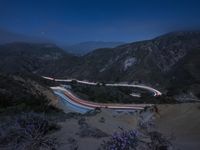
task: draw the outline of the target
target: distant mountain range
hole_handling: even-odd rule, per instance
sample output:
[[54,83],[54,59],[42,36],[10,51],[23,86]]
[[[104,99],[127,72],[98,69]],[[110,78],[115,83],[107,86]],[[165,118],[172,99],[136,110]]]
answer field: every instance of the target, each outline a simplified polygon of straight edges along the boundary
[[4,44],[14,42],[24,42],[39,43],[52,43],[52,41],[51,40],[40,37],[29,36],[17,33],[12,32],[4,29],[0,29],[0,44]]
[[0,29],[0,44],[4,44],[16,42],[36,43],[53,43],[58,45],[64,49],[67,52],[77,55],[83,55],[96,49],[101,48],[113,48],[120,45],[125,44],[124,42],[111,42],[95,41],[91,41],[79,43],[71,45],[65,45],[61,43],[54,42],[53,40],[47,39],[43,37],[41,37],[29,36],[17,33],[12,32],[4,29]]
[[38,73],[36,74],[62,78],[76,78],[84,80],[114,82],[133,82],[149,84],[165,89],[168,88],[174,89],[171,91],[182,90],[192,90],[195,94],[200,96],[200,70],[200,32],[174,32],[156,38],[151,40],[131,43],[122,45],[114,48],[103,48],[95,50],[83,56],[75,56],[65,52],[65,51],[52,44],[41,44],[19,43],[6,44],[0,46],[0,72],[21,72]]
[[95,41],[87,41],[89,42],[84,42],[76,44],[65,46],[62,47],[66,50],[66,51],[71,53],[74,54],[79,55],[83,55],[88,53],[96,49],[103,48],[113,48],[120,45],[125,44],[125,42],[111,42]]

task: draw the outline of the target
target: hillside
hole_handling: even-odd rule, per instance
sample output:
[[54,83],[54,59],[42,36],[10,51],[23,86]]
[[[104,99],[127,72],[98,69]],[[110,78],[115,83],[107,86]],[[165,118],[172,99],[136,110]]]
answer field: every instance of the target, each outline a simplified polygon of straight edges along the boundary
[[123,45],[116,48],[110,49],[99,49],[94,51],[83,57],[83,61],[82,65],[77,67],[76,72],[71,75],[77,77],[84,79],[96,80],[113,81],[137,81],[141,80],[143,82],[158,83],[163,82],[165,77],[170,71],[174,70],[177,65],[184,59],[190,59],[187,56],[191,50],[200,48],[199,40],[200,42],[200,33],[199,32],[195,33],[173,33],[162,36],[152,40],[139,42],[128,44]]
[[200,90],[195,90],[199,86],[200,78],[199,80],[200,73],[198,68],[200,64],[199,60],[200,50],[200,32],[191,32],[174,32],[166,34],[151,40],[131,43],[122,45],[114,48],[104,48],[95,50],[81,57],[74,56],[65,52],[56,46],[51,44],[40,44],[18,43],[5,44],[0,46],[0,71],[9,72],[21,72],[26,71],[43,75],[61,78],[75,78],[85,80],[111,82],[132,82],[142,84],[142,83],[155,86],[162,89],[173,91],[175,93],[168,93],[173,95],[184,91],[191,91],[195,93],[195,95],[199,97]]
[[57,102],[57,98],[55,97],[53,93],[48,86],[49,86],[49,83],[48,83],[40,77],[31,75],[32,74],[2,74],[1,72],[0,77],[0,112],[3,113],[3,112],[10,113],[16,113],[31,111],[37,111],[41,112],[46,111],[52,110],[51,109],[50,105],[55,106],[56,106]]
[[71,77],[80,79],[85,80],[94,80],[108,82],[131,82],[148,84],[162,88],[167,89],[169,94],[175,95],[181,93],[185,94],[193,92],[198,98],[200,94],[199,87],[199,81],[200,73],[198,68],[200,64],[199,60],[200,50],[200,32],[173,32],[168,34],[161,36],[151,40],[131,43],[116,47],[117,48],[110,48],[98,49],[80,58],[78,63],[70,68],[65,67],[61,68],[62,72],[61,74],[59,70],[53,74],[57,77]]
[[45,69],[49,70],[53,68],[46,68],[49,64],[54,65],[58,59],[59,60],[65,58],[65,65],[67,65],[66,63],[75,57],[73,56],[72,56],[63,51],[63,50],[52,44],[38,44],[19,42],[14,42],[16,43],[12,43],[1,45],[0,46],[0,72],[30,72],[35,73],[39,71],[40,69],[44,70]]

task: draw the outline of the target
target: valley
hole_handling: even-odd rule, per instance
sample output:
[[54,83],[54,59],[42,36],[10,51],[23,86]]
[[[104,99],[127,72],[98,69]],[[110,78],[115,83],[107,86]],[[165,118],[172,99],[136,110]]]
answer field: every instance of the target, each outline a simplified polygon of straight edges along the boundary
[[197,100],[199,96],[199,90],[195,87],[199,87],[199,51],[200,47],[199,42],[200,36],[200,32],[174,32],[146,41],[136,42],[115,47],[116,48],[104,48],[95,50],[83,56],[75,56],[66,52],[55,45],[51,44],[39,44],[18,42],[0,45],[0,72],[16,73],[18,72],[33,73],[42,76],[50,76],[54,78],[62,78],[93,81],[94,82],[105,82],[114,83],[125,82],[129,84],[142,84],[152,86],[159,90],[161,90],[170,95],[176,96],[186,93],[186,94],[192,92]]
[[[137,142],[137,149],[140,150],[143,146],[149,150],[153,147],[157,147],[180,148],[185,150],[189,147],[198,150],[199,142],[198,123],[198,119],[194,120],[198,117],[200,92],[199,68],[200,32],[178,32],[167,34],[150,40],[121,45],[114,48],[106,48],[98,49],[81,56],[76,56],[68,53],[54,44],[31,43],[17,42],[0,45],[0,122],[0,148],[7,150],[8,144],[12,145],[13,150],[17,144],[14,142],[22,137],[27,139],[28,135],[23,132],[29,130],[29,124],[33,125],[34,129],[29,133],[33,138],[27,140],[23,140],[19,147],[20,149],[27,150],[33,143],[38,147],[43,147],[37,142],[41,142],[49,149],[66,149],[73,150],[78,149],[83,150],[86,148],[85,143],[89,143],[88,150],[101,149],[111,150],[108,148],[115,139],[111,138],[117,133],[121,136],[127,136],[132,143]],[[129,131],[131,134],[138,133],[134,140],[129,137]],[[194,126],[181,125],[193,121]],[[38,129],[36,124],[38,120],[42,128]],[[186,133],[190,136],[186,138],[182,138]],[[175,123],[177,118],[181,124]],[[13,130],[18,136],[13,136]],[[27,126],[22,124],[27,121]],[[9,128],[5,130],[5,125]],[[25,149],[21,148],[25,144]],[[47,141],[43,139],[47,137]]]
[[[42,77],[45,79],[59,83],[60,81],[60,86],[50,88],[55,91],[54,92],[63,102],[63,104],[75,111],[82,113],[85,113],[91,110],[102,108],[113,109],[117,111],[124,111],[122,110],[132,111],[144,109],[146,107],[153,106],[153,104],[176,103],[178,103],[178,101],[169,98],[167,99],[161,96],[162,94],[160,91],[144,85],[118,84],[95,83],[95,82],[82,81],[74,79],[56,79],[48,77]],[[131,93],[136,90],[139,96],[134,97]],[[87,100],[83,100],[84,97]]]
[[143,0],[8,0],[0,0],[0,150],[200,150],[200,0],[157,0],[153,1]]

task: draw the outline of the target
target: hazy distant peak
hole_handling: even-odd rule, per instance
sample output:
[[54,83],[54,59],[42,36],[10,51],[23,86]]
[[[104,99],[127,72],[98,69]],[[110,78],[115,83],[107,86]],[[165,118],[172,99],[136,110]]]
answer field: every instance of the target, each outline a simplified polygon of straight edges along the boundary
[[97,41],[88,41],[79,43],[71,45],[70,45],[63,47],[66,51],[76,54],[81,55],[83,55],[92,51],[96,49],[103,48],[113,48],[123,44],[125,44],[125,42],[113,42]]
[[15,42],[24,42],[39,43],[52,43],[52,41],[48,39],[40,37],[30,36],[25,35],[18,33],[14,33],[16,32],[9,31],[5,29],[0,29],[0,44],[3,44]]

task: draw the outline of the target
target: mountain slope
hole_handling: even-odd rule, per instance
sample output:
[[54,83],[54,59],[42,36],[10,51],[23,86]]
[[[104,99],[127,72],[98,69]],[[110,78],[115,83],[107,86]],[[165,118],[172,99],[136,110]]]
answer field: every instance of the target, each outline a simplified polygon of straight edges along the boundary
[[200,64],[199,60],[200,56],[200,32],[174,32],[156,38],[151,40],[131,43],[116,47],[117,48],[110,48],[98,49],[80,58],[78,63],[74,65],[69,68],[65,67],[61,69],[62,73],[59,72],[59,70],[53,75],[57,77],[68,78],[77,78],[83,80],[99,81],[110,82],[131,82],[149,84],[153,86],[158,86],[159,88],[168,89],[171,93],[173,90],[173,95],[185,91],[194,93],[196,96],[200,97],[200,90],[196,90],[200,88],[200,79],[199,81],[200,73],[199,68]]
[[99,49],[92,52],[82,57],[82,61],[81,65],[77,66],[72,66],[76,68],[74,72],[69,75],[82,79],[96,80],[107,81],[140,81],[148,83],[162,83],[166,82],[165,77],[176,68],[178,68],[178,63],[184,59],[190,59],[188,55],[191,50],[196,49],[199,54],[200,42],[200,32],[179,32],[175,33],[172,33],[156,38],[152,40],[132,43],[123,45],[115,48],[111,48]]
[[1,45],[0,46],[0,72],[32,72],[36,73],[37,72],[41,70],[39,69],[45,69],[50,70],[53,68],[45,68],[48,67],[48,64],[53,64],[59,59],[66,58],[66,60],[70,60],[69,61],[75,57],[68,54],[61,49],[54,45],[50,44],[40,44],[22,43],[16,42],[18,43],[12,43]]
[[[187,87],[190,89],[196,89],[193,87],[199,86],[200,76],[199,68],[200,42],[200,32],[174,32],[156,38],[151,40],[131,43],[122,45],[114,48],[104,48],[95,50],[81,57],[77,57],[64,52],[64,51],[54,45],[44,44],[12,43],[0,46],[0,71],[11,72],[19,72],[24,71],[60,78],[75,78],[85,80],[113,82],[131,82],[148,84],[166,89],[167,88],[172,88],[173,90]],[[199,95],[200,91],[196,91],[197,95]]]
[[39,111],[45,111],[49,109],[51,109],[48,104],[54,105],[54,107],[57,103],[57,99],[54,95],[53,93],[48,86],[48,84],[40,77],[27,74],[4,74],[0,73],[0,112],[9,112],[32,111],[30,110]]

